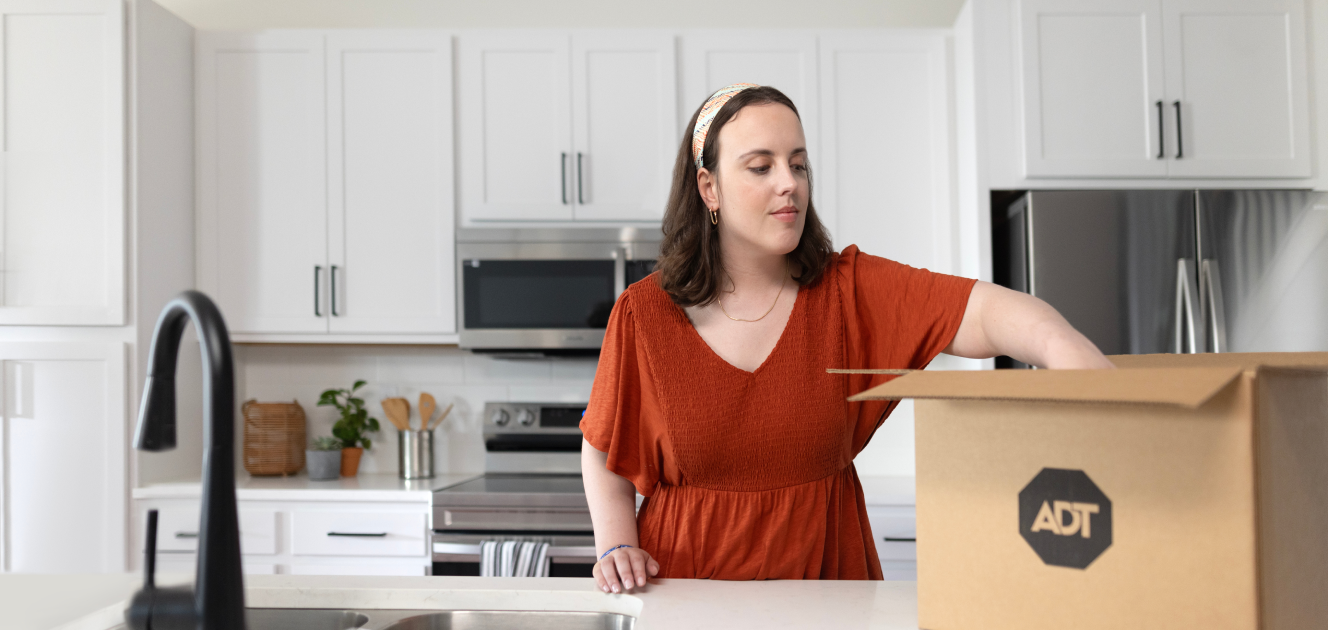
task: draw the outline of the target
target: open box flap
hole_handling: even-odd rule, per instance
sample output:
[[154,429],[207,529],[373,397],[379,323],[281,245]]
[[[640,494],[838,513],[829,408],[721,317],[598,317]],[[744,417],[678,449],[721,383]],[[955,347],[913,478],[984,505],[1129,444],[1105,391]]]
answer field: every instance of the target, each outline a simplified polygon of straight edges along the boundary
[[1240,375],[1246,368],[1238,365],[1221,367],[1145,368],[1109,370],[1032,370],[924,371],[912,372],[853,396],[848,400],[948,399],[1164,404],[1198,408]]
[[1284,367],[1317,368],[1328,367],[1328,352],[1272,352],[1268,353],[1234,353],[1114,355],[1107,358],[1120,368],[1187,367],[1221,367],[1236,366],[1251,369],[1262,367]]

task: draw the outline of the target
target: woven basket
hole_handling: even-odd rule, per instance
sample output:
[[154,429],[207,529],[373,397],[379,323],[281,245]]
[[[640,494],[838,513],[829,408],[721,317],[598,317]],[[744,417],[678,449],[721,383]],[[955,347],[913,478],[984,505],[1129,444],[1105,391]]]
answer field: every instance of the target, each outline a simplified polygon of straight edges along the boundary
[[243,448],[243,464],[246,471],[255,476],[293,475],[299,472],[305,465],[306,420],[305,413],[297,401],[290,403],[259,403],[251,399],[242,405],[244,421]]

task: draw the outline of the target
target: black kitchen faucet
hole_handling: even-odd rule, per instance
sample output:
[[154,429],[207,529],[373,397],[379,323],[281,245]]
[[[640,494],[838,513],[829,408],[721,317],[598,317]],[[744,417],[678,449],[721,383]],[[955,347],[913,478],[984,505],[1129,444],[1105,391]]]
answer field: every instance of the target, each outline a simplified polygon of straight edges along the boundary
[[158,319],[151,344],[148,371],[134,443],[138,450],[161,451],[176,447],[176,410],[175,377],[179,343],[187,323],[192,322],[200,339],[203,359],[205,447],[203,463],[201,524],[195,590],[154,587],[156,513],[149,514],[144,588],[135,594],[125,614],[128,625],[134,630],[245,630],[245,611],[233,460],[234,402],[232,349],[226,326],[218,308],[204,293],[187,290],[168,302]]

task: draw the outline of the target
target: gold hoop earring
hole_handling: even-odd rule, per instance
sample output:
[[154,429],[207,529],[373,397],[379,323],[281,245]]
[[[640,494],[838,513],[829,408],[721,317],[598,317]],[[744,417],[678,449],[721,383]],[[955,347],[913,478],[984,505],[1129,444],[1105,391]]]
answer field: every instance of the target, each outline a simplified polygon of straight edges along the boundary
[[717,225],[717,210],[713,210],[710,212],[710,216],[712,224],[713,225]]

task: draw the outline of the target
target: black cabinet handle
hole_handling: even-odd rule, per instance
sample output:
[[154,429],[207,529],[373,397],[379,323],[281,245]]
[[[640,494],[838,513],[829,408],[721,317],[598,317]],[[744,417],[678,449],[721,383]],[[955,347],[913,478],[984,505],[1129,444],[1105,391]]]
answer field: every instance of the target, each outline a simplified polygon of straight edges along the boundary
[[583,190],[583,184],[582,180],[583,174],[583,155],[581,152],[577,152],[576,156],[577,162],[576,166],[577,170],[577,203],[584,205]]
[[1165,159],[1164,144],[1165,135],[1164,130],[1164,101],[1158,100],[1156,104],[1158,115],[1158,150],[1157,159]]
[[331,309],[331,315],[335,317],[339,315],[337,311],[337,265],[330,265],[330,287]]
[[1183,158],[1182,112],[1181,102],[1178,100],[1173,103],[1176,122],[1177,148],[1175,159]]
[[316,317],[322,317],[320,310],[320,289],[321,266],[315,266],[314,281],[314,311]]
[[338,532],[328,532],[326,536],[333,537],[377,537],[381,538],[387,536],[387,532],[373,533]]
[[882,539],[886,542],[916,542],[916,538],[907,538],[891,537],[887,536]]
[[177,539],[197,539],[200,535],[196,532],[177,532],[173,535]]
[[567,194],[567,153],[563,152],[561,155],[561,201],[564,206],[568,203]]

